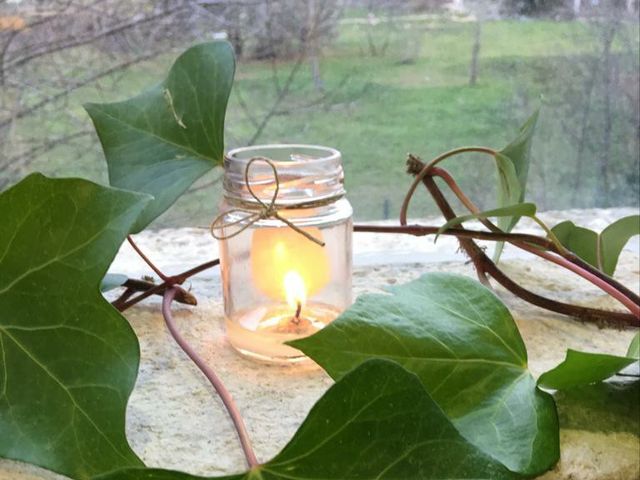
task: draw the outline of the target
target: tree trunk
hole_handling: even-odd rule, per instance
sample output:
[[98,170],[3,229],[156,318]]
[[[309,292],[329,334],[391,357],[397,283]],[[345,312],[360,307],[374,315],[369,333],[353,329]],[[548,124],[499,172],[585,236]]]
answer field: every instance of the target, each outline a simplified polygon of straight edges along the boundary
[[469,85],[471,86],[475,86],[477,82],[478,72],[479,57],[481,45],[481,22],[477,21],[475,26],[474,37],[474,41],[472,49],[470,68]]
[[324,84],[321,77],[320,58],[321,51],[318,30],[319,26],[317,23],[318,12],[315,0],[311,0],[308,4],[308,18],[310,23],[309,27],[308,50],[311,68],[311,72],[314,86],[317,91],[324,91]]
[[310,59],[312,76],[315,89],[319,91],[324,91],[324,83],[322,79],[319,54],[314,50]]
[[611,47],[616,31],[616,24],[611,24],[606,27],[604,34],[603,63],[604,83],[604,121],[602,143],[602,155],[600,163],[601,193],[601,201],[603,206],[609,206],[609,173],[611,149],[611,136],[613,119],[611,109],[612,94],[611,90],[612,84],[612,68]]
[[577,16],[580,14],[581,6],[581,0],[574,0],[573,3],[573,11],[576,16]]
[[575,163],[576,167],[574,179],[574,184],[572,196],[572,206],[577,206],[578,196],[580,192],[582,179],[583,161],[584,153],[586,145],[593,92],[598,74],[598,60],[594,60],[591,75],[586,87],[586,100],[582,114],[581,126],[579,136],[579,140]]

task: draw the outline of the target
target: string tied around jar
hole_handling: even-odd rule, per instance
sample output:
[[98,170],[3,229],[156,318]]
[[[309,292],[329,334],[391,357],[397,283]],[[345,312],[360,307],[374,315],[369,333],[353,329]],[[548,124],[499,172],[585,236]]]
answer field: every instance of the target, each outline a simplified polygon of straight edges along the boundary
[[[326,246],[324,242],[310,234],[281,215],[276,206],[276,202],[279,192],[280,186],[280,182],[276,166],[269,158],[263,157],[253,157],[247,163],[244,174],[245,185],[248,191],[260,207],[258,211],[242,208],[233,208],[223,212],[214,219],[210,227],[211,235],[218,240],[225,240],[237,236],[257,222],[264,219],[274,218],[282,222],[297,233],[305,237],[311,241],[323,247]],[[275,188],[274,193],[270,201],[266,203],[256,195],[251,186],[249,179],[249,172],[251,165],[258,161],[266,162],[271,168],[273,172],[275,181]],[[326,204],[328,200],[324,200],[316,202],[304,202],[297,204],[289,205],[285,208],[289,209],[296,208],[307,208]],[[228,222],[224,222],[224,218],[230,213],[243,213],[247,215],[237,220]],[[242,224],[239,228],[227,234],[219,233],[225,229]],[[336,199],[329,199],[332,201]]]

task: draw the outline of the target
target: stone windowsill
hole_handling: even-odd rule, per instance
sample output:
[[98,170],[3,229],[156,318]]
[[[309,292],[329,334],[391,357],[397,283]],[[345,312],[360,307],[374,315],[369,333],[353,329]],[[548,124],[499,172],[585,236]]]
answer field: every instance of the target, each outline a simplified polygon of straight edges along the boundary
[[[148,465],[206,475],[221,475],[244,470],[244,462],[235,433],[221,404],[199,372],[174,343],[164,327],[159,308],[159,296],[126,312],[140,340],[142,360],[138,380],[127,412],[127,433],[133,448]],[[291,437],[313,404],[333,382],[319,368],[258,365],[237,355],[228,344],[224,335],[220,280],[217,271],[209,271],[191,280],[191,288],[199,300],[198,308],[175,306],[175,319],[182,333],[223,379],[242,411],[259,459],[266,461],[279,451]],[[354,244],[354,296],[366,291],[378,291],[387,284],[402,283],[430,271],[445,271],[474,276],[473,270],[458,253],[455,239],[442,236],[434,246],[432,239],[364,234],[356,234]],[[528,349],[530,369],[536,376],[560,362],[568,348],[624,355],[634,332],[605,329],[580,323],[534,307],[498,289],[513,313]],[[554,470],[541,477],[545,480],[574,479],[631,479],[640,476],[640,437],[613,428],[608,431],[589,425],[585,418],[584,426],[575,421],[561,430],[562,459]],[[539,261],[533,261],[508,248],[502,267],[525,286],[545,295],[593,306],[617,308],[617,304],[599,291],[562,270]],[[206,229],[173,229],[144,232],[136,237],[140,246],[166,272],[176,273],[218,256],[216,246]],[[559,219],[569,218],[591,228],[600,229],[614,219],[635,212],[629,209],[548,213],[542,216],[552,224]],[[34,467],[0,459],[0,480],[48,480],[65,478]],[[633,242],[622,255],[616,276],[632,288],[639,287],[638,244]],[[149,271],[126,243],[113,264],[112,271],[139,277]],[[535,231],[534,225],[524,223],[521,231]],[[442,224],[439,220],[431,219],[428,224]]]

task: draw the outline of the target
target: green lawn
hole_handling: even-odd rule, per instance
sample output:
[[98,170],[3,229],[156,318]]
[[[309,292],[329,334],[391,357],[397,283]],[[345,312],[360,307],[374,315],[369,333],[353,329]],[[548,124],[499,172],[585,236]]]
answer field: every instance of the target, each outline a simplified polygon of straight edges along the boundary
[[[426,159],[455,146],[478,144],[501,148],[516,132],[519,124],[541,103],[543,107],[535,144],[529,194],[544,209],[607,204],[637,205],[637,131],[628,102],[615,96],[613,106],[611,170],[612,187],[608,199],[598,198],[598,143],[602,130],[599,120],[603,102],[594,93],[587,147],[584,154],[581,191],[572,194],[577,165],[577,142],[561,128],[562,122],[574,127],[580,121],[584,67],[602,50],[592,27],[576,22],[524,21],[495,21],[483,23],[478,85],[471,87],[468,82],[474,24],[431,20],[376,26],[375,37],[377,42],[390,41],[384,56],[369,56],[365,31],[361,25],[342,24],[333,43],[326,47],[321,66],[327,97],[315,106],[307,106],[323,95],[314,89],[307,64],[302,67],[282,108],[289,111],[274,116],[258,139],[259,143],[289,142],[331,145],[343,152],[348,194],[358,219],[382,218],[385,201],[391,208],[391,216],[395,216],[410,180],[403,171],[406,152],[416,153]],[[270,62],[240,63],[227,117],[227,147],[243,146],[254,130],[240,107],[237,96],[238,89],[256,118],[261,118],[275,99]],[[45,158],[39,158],[31,167],[60,175],[84,175],[104,182],[105,170],[98,144],[88,140],[73,146],[60,146]],[[173,59],[173,53],[146,65],[130,69],[116,91],[88,87],[74,94],[67,108],[72,114],[82,119],[81,102],[122,99],[159,80]],[[472,155],[446,164],[472,198],[489,208],[495,193],[491,159]],[[217,185],[186,195],[156,225],[206,225],[213,216],[221,193]],[[618,75],[638,76],[638,26],[623,26],[612,47]],[[46,128],[52,134],[64,133],[64,128],[57,125],[54,111],[48,121],[21,122],[20,127],[30,131]],[[421,216],[436,212],[423,194],[417,195],[413,213]],[[291,64],[279,63],[280,80],[283,84]],[[202,181],[207,183],[220,174],[219,170]]]

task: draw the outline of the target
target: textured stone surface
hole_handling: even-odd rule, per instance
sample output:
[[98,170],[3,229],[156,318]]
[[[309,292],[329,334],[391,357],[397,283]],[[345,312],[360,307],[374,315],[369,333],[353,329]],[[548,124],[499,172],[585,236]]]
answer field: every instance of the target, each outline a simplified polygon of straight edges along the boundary
[[[199,474],[214,475],[243,470],[243,458],[232,426],[221,404],[199,372],[173,342],[165,328],[157,297],[127,312],[127,317],[140,338],[142,358],[140,374],[130,402],[127,417],[127,433],[134,449],[148,465],[177,469]],[[175,318],[180,331],[217,371],[233,394],[244,416],[259,459],[268,460],[286,444],[313,404],[332,383],[319,368],[270,366],[253,363],[234,353],[224,337],[220,284],[217,272],[211,271],[193,279],[191,286],[200,301],[198,307],[175,307]],[[402,283],[429,271],[449,271],[474,276],[473,271],[456,252],[456,240],[442,237],[434,247],[431,239],[399,238],[368,234],[357,234],[355,248],[354,294],[377,290],[388,284]],[[636,432],[616,428],[616,423],[624,424],[624,412],[613,420],[596,426],[585,415],[585,421],[564,415],[561,408],[561,419],[570,418],[561,433],[562,459],[556,468],[542,477],[546,480],[571,479],[635,479],[640,475],[640,441]],[[634,333],[583,324],[529,305],[500,290],[500,294],[512,310],[528,349],[531,369],[536,376],[563,360],[567,348],[623,355]],[[525,286],[544,294],[569,301],[614,308],[619,307],[599,291],[556,267],[524,257],[508,249],[503,268]],[[137,242],[166,272],[179,272],[214,257],[218,254],[206,230],[182,229],[142,233]],[[35,480],[64,478],[27,465],[0,459],[0,480]],[[545,215],[551,223],[560,218],[572,217],[584,225],[599,229],[613,219],[630,211],[570,212]],[[636,243],[623,253],[617,277],[633,288],[638,288],[640,275]],[[148,271],[128,246],[124,245],[112,269],[137,278]],[[583,411],[569,404],[565,407],[569,413]]]

